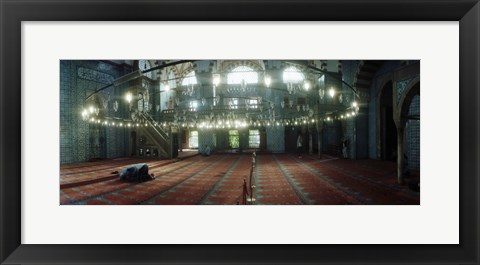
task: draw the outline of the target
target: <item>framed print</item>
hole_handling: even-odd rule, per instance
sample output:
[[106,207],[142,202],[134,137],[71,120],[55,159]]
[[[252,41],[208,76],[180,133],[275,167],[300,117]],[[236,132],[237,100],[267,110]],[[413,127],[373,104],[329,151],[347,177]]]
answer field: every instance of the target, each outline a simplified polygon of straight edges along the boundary
[[479,1],[291,1],[143,1],[1,1],[1,7],[1,168],[1,264],[48,263],[82,264],[267,263],[295,264],[312,263],[423,263],[478,264],[478,143]]

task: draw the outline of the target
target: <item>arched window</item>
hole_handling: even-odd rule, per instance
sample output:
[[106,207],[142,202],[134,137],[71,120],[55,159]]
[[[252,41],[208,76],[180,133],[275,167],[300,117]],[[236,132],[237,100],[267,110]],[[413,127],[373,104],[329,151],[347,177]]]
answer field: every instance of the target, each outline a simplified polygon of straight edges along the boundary
[[169,79],[168,83],[170,86],[170,88],[176,88],[177,84],[176,83],[176,77],[174,72],[172,71],[170,71],[168,75],[168,79]]
[[195,85],[197,84],[197,80],[194,71],[191,71],[183,78],[182,83],[181,85],[184,86]]
[[[139,60],[139,65],[138,65],[140,70],[142,71],[149,70],[151,67],[151,65],[149,61],[147,60]],[[144,73],[144,77],[145,76],[151,79],[153,78],[153,71],[149,71],[151,72]]]
[[303,73],[297,68],[293,66],[290,66],[286,68],[283,73],[283,79],[284,83],[300,83],[304,81],[305,77]]
[[227,83],[230,84],[241,84],[243,80],[248,84],[253,84],[258,83],[258,73],[251,68],[246,66],[240,66],[235,68],[228,74],[227,79]]

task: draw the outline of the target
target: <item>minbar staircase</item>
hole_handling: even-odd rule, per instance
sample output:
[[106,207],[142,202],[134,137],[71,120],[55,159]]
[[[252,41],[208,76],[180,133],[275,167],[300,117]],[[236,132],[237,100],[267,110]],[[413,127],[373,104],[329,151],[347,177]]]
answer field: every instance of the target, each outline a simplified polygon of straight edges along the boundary
[[160,126],[159,126],[151,116],[147,114],[141,113],[140,116],[146,122],[148,126],[140,127],[141,132],[143,132],[153,143],[158,149],[160,158],[171,158],[172,153],[171,148],[172,145],[171,140],[167,132]]

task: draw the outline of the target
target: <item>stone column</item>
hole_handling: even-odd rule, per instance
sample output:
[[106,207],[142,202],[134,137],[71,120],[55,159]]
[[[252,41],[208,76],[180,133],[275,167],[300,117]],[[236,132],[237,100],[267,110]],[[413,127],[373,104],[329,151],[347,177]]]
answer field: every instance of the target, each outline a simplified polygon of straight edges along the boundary
[[322,146],[323,130],[324,126],[323,121],[320,120],[316,122],[317,129],[318,149],[318,158],[321,159],[322,157]]
[[311,131],[309,129],[309,134],[308,132],[309,138],[309,153],[310,155],[313,154],[313,136]]
[[404,183],[403,175],[404,159],[404,135],[405,127],[403,123],[399,126],[397,124],[397,177],[399,185]]
[[183,152],[182,139],[183,141],[183,129],[182,131],[181,126],[179,129],[177,143],[178,141],[178,144],[179,152]]

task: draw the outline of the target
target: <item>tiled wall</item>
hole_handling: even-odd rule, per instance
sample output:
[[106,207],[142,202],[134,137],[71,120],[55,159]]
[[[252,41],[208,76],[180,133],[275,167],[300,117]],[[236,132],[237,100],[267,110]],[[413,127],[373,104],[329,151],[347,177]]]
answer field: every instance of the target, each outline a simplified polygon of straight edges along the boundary
[[[127,73],[128,69],[123,66],[97,61],[61,60],[60,63],[60,164],[73,163],[87,161],[94,158],[110,158],[127,155],[128,143],[128,132],[123,128],[111,128],[99,125],[91,125],[87,122],[82,120],[81,112],[85,105],[85,98],[94,91],[103,87],[113,82],[113,80]],[[118,87],[111,87],[101,92],[105,95],[109,95],[110,99],[109,104],[107,108],[109,115],[113,112],[112,104],[115,99],[121,100],[124,86]],[[121,116],[125,116],[125,108],[121,107],[116,115]]]
[[[408,167],[411,169],[416,169],[416,170],[420,169],[420,120],[414,120],[412,119],[407,121],[406,130],[406,144],[408,160]],[[409,115],[420,115],[420,96],[416,95],[412,100],[409,110]]]
[[205,146],[207,145],[210,147],[211,151],[215,151],[216,149],[216,143],[213,141],[214,137],[212,137],[214,133],[213,131],[202,130],[198,130],[198,139],[199,151],[203,153],[204,151],[205,153]]
[[272,126],[270,127],[266,127],[267,149],[268,151],[273,152],[284,152],[285,150],[285,127],[283,126]]

